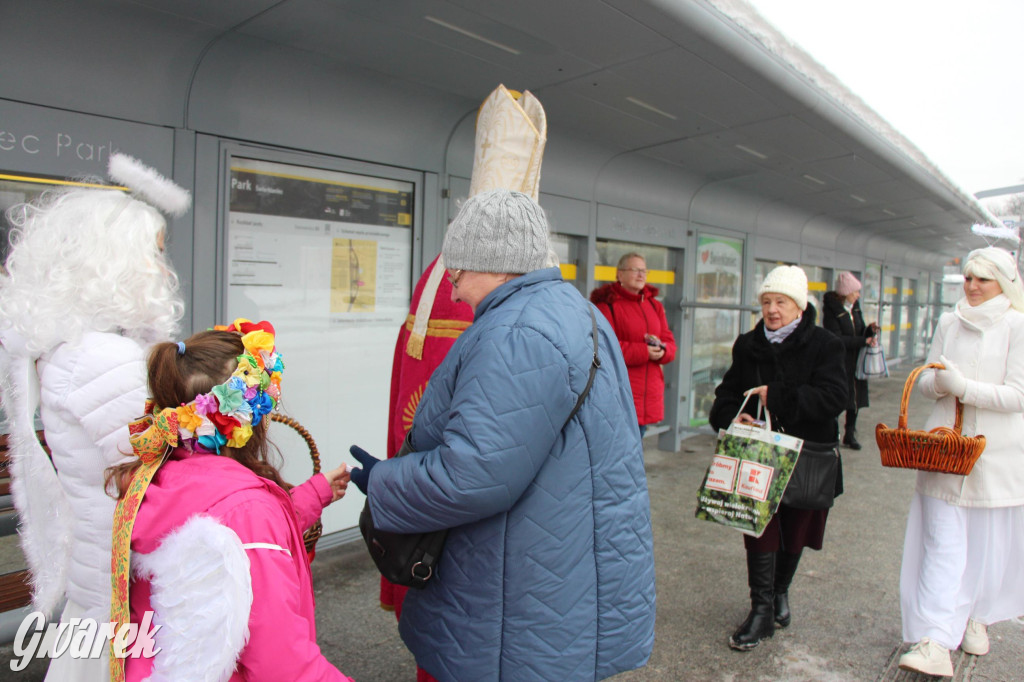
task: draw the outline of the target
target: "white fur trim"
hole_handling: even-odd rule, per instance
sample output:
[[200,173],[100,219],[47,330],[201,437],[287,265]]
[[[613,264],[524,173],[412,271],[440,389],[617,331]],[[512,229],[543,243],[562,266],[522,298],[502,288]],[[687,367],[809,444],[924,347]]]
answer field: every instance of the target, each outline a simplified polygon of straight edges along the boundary
[[[34,359],[24,355],[8,356],[0,392],[5,412],[10,423],[9,444],[12,498],[18,512],[20,541],[30,571],[33,590],[33,609],[49,615],[64,597],[71,551],[72,512],[49,456],[40,445],[35,433],[34,414],[39,402],[39,385]],[[12,331],[5,332],[5,341]]]
[[164,538],[159,547],[150,554],[131,554],[133,573],[151,582],[151,604],[154,611],[153,624],[162,626],[154,635],[155,644],[162,649],[154,659],[150,682],[179,682],[196,680],[224,682],[230,678],[249,636],[248,623],[253,598],[249,562],[238,535],[209,516],[196,515]]
[[132,192],[153,206],[173,216],[181,216],[187,212],[191,203],[190,193],[133,157],[120,153],[110,155],[108,173],[111,179],[130,188]]

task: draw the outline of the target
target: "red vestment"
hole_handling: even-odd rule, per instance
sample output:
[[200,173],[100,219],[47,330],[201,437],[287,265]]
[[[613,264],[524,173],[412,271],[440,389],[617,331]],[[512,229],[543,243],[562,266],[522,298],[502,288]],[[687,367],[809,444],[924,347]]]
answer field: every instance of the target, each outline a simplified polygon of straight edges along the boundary
[[[400,329],[394,353],[389,406],[389,426],[386,457],[391,458],[397,453],[412,423],[413,416],[431,375],[444,358],[458,337],[472,322],[473,312],[466,303],[451,303],[452,286],[442,271],[436,284],[436,291],[423,334],[415,333],[417,311],[425,295],[428,301],[433,287],[430,282],[431,274],[438,266],[439,257],[434,259],[421,276],[414,290],[408,317]],[[391,583],[382,577],[380,599],[382,608],[395,611],[397,619],[401,617],[401,605],[408,588]],[[434,679],[418,668],[418,682],[428,682]]]

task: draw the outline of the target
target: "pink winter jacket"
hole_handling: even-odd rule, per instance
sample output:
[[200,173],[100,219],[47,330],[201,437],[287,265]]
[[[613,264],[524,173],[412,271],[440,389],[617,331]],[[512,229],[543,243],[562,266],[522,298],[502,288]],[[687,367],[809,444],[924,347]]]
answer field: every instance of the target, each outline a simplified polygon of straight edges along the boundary
[[[133,564],[137,553],[148,554],[157,549],[165,537],[197,514],[208,515],[236,534],[244,547],[250,568],[252,601],[248,624],[249,638],[239,657],[237,668],[229,680],[288,680],[292,681],[349,680],[323,656],[316,642],[311,574],[301,532],[311,525],[331,500],[332,492],[325,476],[318,474],[287,492],[228,457],[177,449],[157,473],[143,499],[132,533]],[[151,584],[144,579],[134,579],[130,588],[131,621],[139,624],[150,605]],[[151,673],[153,659],[127,658],[126,681],[144,680]],[[155,633],[158,647],[162,633]]]

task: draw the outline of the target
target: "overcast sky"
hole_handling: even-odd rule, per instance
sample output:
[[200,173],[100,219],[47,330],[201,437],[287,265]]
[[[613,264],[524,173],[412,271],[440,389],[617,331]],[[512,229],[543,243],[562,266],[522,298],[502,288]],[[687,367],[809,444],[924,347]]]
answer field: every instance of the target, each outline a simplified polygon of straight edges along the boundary
[[824,66],[916,146],[950,178],[969,193],[1024,183],[1024,0],[747,0],[762,16]]

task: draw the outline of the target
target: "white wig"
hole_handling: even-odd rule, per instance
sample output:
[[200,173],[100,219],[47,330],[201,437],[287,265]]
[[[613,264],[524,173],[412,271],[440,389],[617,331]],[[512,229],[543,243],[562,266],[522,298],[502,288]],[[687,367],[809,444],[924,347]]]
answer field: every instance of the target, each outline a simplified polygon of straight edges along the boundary
[[965,276],[972,275],[980,278],[994,280],[1000,285],[1002,292],[1010,301],[1013,308],[1024,313],[1024,288],[1014,257],[1006,250],[996,247],[987,247],[973,250],[969,253],[962,271]]
[[75,188],[46,192],[36,203],[15,205],[7,213],[12,226],[10,253],[6,262],[6,273],[0,277],[0,326],[14,329],[27,340],[27,350],[39,355],[64,342],[74,343],[87,331],[121,331],[131,337],[149,342],[172,338],[185,309],[178,292],[178,280],[160,246],[167,224],[155,208],[116,189]]

